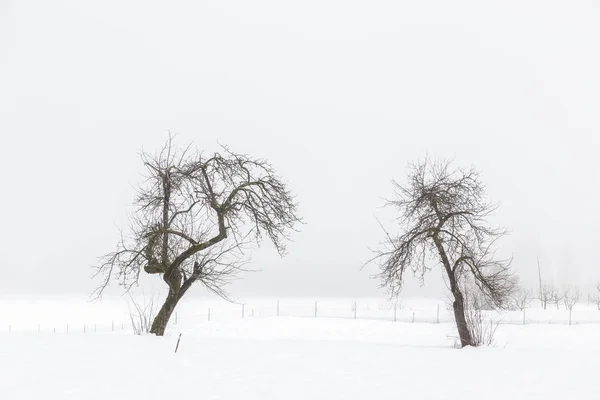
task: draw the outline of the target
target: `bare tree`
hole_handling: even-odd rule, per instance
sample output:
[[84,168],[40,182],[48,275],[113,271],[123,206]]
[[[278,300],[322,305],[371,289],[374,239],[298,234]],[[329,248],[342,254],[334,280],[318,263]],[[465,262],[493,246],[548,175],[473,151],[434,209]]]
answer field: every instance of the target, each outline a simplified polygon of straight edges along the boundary
[[541,302],[543,309],[546,310],[549,303],[553,303],[552,302],[556,295],[556,290],[553,284],[546,282],[545,281],[542,285],[540,290],[538,294],[538,298]]
[[476,170],[453,169],[448,161],[431,162],[426,161],[411,165],[407,184],[401,185],[395,182],[396,198],[387,204],[401,212],[398,221],[402,232],[394,236],[386,231],[386,239],[370,261],[377,263],[380,268],[379,276],[383,286],[388,288],[393,296],[401,290],[405,272],[410,269],[423,283],[426,272],[431,269],[429,260],[443,267],[453,300],[453,310],[462,347],[475,344],[465,314],[465,299],[461,289],[461,282],[471,279],[488,303],[498,308],[505,307],[514,286],[509,260],[497,259],[494,249],[497,241],[507,233],[503,229],[491,228],[486,221],[496,207],[486,201],[484,187]]
[[592,303],[596,304],[597,307],[600,312],[600,283],[599,281],[596,285],[596,291],[593,293],[589,295],[589,298]]
[[512,299],[512,303],[513,307],[522,311],[526,309],[530,305],[534,298],[533,294],[533,290],[524,288],[519,286],[518,290],[515,290]]
[[560,303],[563,301],[564,297],[564,292],[561,292],[558,288],[553,285],[550,285],[549,288],[550,299],[550,303],[555,304],[558,311],[559,308],[560,310]]
[[580,290],[578,286],[572,287],[574,286],[566,285],[563,290],[562,296],[565,306],[566,310],[572,310],[575,305],[576,305],[580,298]]
[[157,154],[142,152],[141,158],[146,171],[145,179],[140,184],[128,232],[122,234],[116,250],[104,256],[96,272],[105,278],[95,294],[99,297],[113,278],[128,290],[137,283],[141,272],[160,275],[169,288],[167,298],[152,323],[151,333],[163,336],[170,317],[178,302],[195,282],[200,282],[209,290],[224,298],[229,298],[224,286],[235,278],[247,260],[243,253],[251,243],[267,236],[282,256],[285,252],[285,243],[289,233],[300,220],[297,213],[297,204],[287,187],[268,162],[232,152],[224,146],[221,151],[207,156],[189,147],[179,149],[170,138]]

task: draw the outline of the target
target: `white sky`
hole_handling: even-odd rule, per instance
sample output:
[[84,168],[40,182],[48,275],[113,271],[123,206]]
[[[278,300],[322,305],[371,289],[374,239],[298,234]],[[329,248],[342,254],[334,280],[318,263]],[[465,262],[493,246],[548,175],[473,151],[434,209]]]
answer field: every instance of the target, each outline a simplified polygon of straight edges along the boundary
[[[66,1],[0,0],[0,167],[2,179],[0,249],[0,290],[11,292],[90,291],[96,284],[88,279],[96,257],[113,249],[140,167],[137,151],[142,147],[152,150],[163,142],[169,130],[209,151],[220,141],[238,151],[269,159],[298,195],[307,225],[297,234],[286,258],[280,260],[271,246],[264,245],[252,258],[265,271],[248,276],[233,288],[237,295],[375,295],[377,284],[360,267],[382,236],[374,216],[389,220],[390,214],[379,209],[382,197],[391,196],[390,178],[403,179],[406,163],[424,155],[454,157],[461,163],[472,163],[483,172],[491,197],[502,204],[496,219],[513,232],[503,243],[502,252],[515,255],[514,265],[527,281],[535,283],[537,254],[549,279],[584,284],[600,280],[600,260],[595,250],[600,242],[599,188],[600,111],[600,3],[593,1],[315,1],[162,1],[109,0],[100,2]],[[439,282],[428,291],[439,292]],[[440,280],[437,271],[429,279]]]

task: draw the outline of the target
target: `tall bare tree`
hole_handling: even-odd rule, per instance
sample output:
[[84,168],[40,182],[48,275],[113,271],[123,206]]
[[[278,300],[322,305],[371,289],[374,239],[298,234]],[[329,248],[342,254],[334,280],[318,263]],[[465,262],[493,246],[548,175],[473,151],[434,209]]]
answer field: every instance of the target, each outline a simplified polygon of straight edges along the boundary
[[538,255],[537,260],[538,271],[539,285],[538,298],[540,301],[543,308],[546,309],[547,305],[547,300],[545,301],[543,299],[547,297],[544,292],[544,288],[542,280],[541,267],[539,256]]
[[189,146],[180,150],[170,136],[163,148],[156,154],[142,153],[140,157],[147,173],[139,187],[129,229],[122,234],[116,250],[104,256],[96,272],[105,278],[95,294],[100,296],[111,280],[115,279],[127,289],[137,283],[142,272],[160,275],[168,287],[168,294],[152,324],[151,333],[163,335],[176,305],[195,282],[200,282],[209,290],[225,298],[227,294],[224,288],[242,268],[246,260],[244,250],[265,236],[272,242],[279,253],[283,256],[288,235],[300,221],[295,200],[285,184],[267,161],[231,152],[228,147],[207,156]]
[[396,209],[401,214],[397,221],[402,232],[392,235],[386,231],[386,238],[371,261],[377,263],[380,268],[379,277],[382,281],[382,286],[387,287],[394,296],[401,290],[405,272],[410,269],[423,282],[425,273],[432,268],[429,261],[442,266],[453,300],[452,306],[462,347],[475,344],[465,316],[465,298],[460,285],[469,279],[480,290],[487,302],[497,308],[504,308],[514,287],[514,282],[510,267],[510,260],[497,258],[495,254],[495,244],[506,234],[505,230],[492,227],[486,221],[496,208],[486,200],[484,186],[477,171],[473,169],[465,170],[452,167],[448,161],[431,162],[427,159],[411,165],[406,185],[393,182],[396,192],[395,199],[388,201],[387,205]]

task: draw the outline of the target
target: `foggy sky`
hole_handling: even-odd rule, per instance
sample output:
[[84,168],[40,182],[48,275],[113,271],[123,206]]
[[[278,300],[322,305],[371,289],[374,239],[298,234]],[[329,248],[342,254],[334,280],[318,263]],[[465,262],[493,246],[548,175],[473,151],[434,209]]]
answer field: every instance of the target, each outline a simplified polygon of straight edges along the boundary
[[[163,143],[169,130],[178,134],[179,143],[192,142],[209,152],[222,143],[237,151],[269,159],[297,196],[306,223],[288,247],[289,254],[282,260],[266,241],[253,256],[253,265],[264,271],[246,276],[232,288],[236,295],[376,296],[378,282],[368,279],[374,269],[359,269],[382,237],[376,216],[391,227],[392,213],[381,209],[383,198],[392,196],[391,179],[403,180],[408,162],[423,156],[455,158],[458,163],[472,164],[481,171],[491,198],[501,204],[494,220],[512,231],[502,243],[501,253],[514,255],[514,265],[528,285],[536,285],[536,255],[541,258],[545,278],[561,283],[587,284],[600,280],[600,261],[596,251],[600,238],[599,194],[600,104],[600,3],[593,1],[451,1],[264,1],[105,1],[101,2],[0,0],[0,164],[1,172],[0,291],[12,293],[88,292],[98,283],[89,279],[95,258],[113,249],[133,198],[133,187],[141,170],[138,153],[142,147],[151,151]],[[410,283],[406,293],[440,293],[440,271],[433,271],[425,291]]]

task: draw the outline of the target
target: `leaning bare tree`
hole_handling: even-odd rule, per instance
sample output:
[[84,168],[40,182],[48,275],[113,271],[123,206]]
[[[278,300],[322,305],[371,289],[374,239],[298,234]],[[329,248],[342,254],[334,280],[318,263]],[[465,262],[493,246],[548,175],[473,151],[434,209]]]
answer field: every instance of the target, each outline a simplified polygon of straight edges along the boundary
[[410,166],[407,184],[401,185],[395,182],[396,198],[387,203],[401,213],[398,222],[402,232],[394,236],[386,231],[386,239],[371,261],[379,264],[382,283],[394,296],[401,290],[405,272],[410,269],[423,282],[425,273],[431,269],[429,259],[443,268],[453,300],[452,306],[462,347],[475,344],[465,314],[465,297],[460,285],[470,279],[488,303],[498,308],[504,308],[514,287],[509,260],[496,258],[494,249],[497,241],[505,235],[505,230],[491,227],[486,220],[496,208],[485,199],[484,186],[477,171],[452,168],[448,161],[431,162],[427,160]]
[[288,235],[300,221],[295,200],[285,184],[267,161],[232,152],[225,147],[219,152],[208,155],[192,150],[191,145],[184,149],[177,148],[171,137],[157,154],[142,153],[141,158],[147,173],[139,188],[129,230],[122,234],[116,250],[106,255],[96,270],[105,277],[96,294],[100,296],[111,280],[115,279],[127,289],[136,284],[142,272],[160,275],[168,287],[168,295],[153,321],[150,332],[160,336],[164,334],[169,320],[177,304],[194,283],[199,282],[212,292],[227,298],[224,286],[232,280],[241,269],[245,260],[243,251],[252,243],[266,236],[283,256]]

